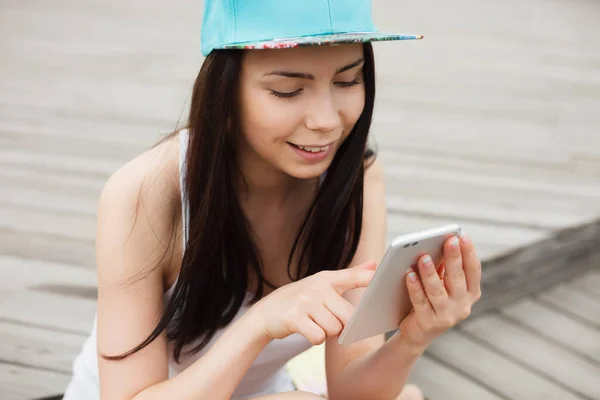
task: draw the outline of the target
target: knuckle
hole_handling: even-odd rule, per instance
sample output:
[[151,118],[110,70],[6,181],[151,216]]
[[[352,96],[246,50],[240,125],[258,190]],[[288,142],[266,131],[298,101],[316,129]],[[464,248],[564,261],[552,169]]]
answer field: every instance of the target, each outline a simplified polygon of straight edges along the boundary
[[297,302],[299,308],[304,309],[311,303],[311,298],[308,293],[302,293],[297,298]]
[[319,332],[321,333],[315,333],[314,336],[313,334],[309,340],[313,345],[319,345],[324,343],[326,339],[326,336],[324,332]]
[[341,324],[339,323],[335,323],[326,329],[326,335],[332,337],[337,335],[341,332],[342,328]]
[[307,288],[307,289],[304,295],[309,299],[313,300],[322,298],[325,291],[325,285],[323,284],[318,284]]
[[441,318],[440,319],[440,327],[443,329],[449,328],[454,326],[458,322],[456,317],[455,317],[451,315],[447,315]]
[[472,309],[470,305],[466,305],[462,310],[459,317],[460,320],[464,320],[470,316],[472,311]]
[[436,285],[436,287],[432,290],[431,295],[434,299],[441,299],[445,297],[446,293],[445,289],[440,285]]
[[451,278],[453,282],[455,282],[459,283],[465,280],[465,275],[463,270],[461,267],[461,269],[457,271],[452,273],[450,278]]
[[429,303],[428,299],[424,296],[419,296],[416,300],[416,306],[423,308],[428,306],[429,304]]
[[482,295],[481,290],[479,290],[475,293],[474,297],[475,301],[476,301],[480,300]]
[[289,332],[297,332],[298,330],[298,326],[296,322],[298,319],[293,316],[294,315],[289,315],[284,321],[283,325],[285,330]]

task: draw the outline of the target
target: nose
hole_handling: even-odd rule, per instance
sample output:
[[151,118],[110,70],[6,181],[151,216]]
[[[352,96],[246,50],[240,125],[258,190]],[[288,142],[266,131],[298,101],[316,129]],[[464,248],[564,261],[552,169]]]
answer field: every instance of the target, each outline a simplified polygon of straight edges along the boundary
[[331,93],[323,93],[317,98],[315,98],[308,110],[306,121],[306,125],[308,129],[316,131],[329,132],[334,130],[341,125],[341,120],[338,108]]

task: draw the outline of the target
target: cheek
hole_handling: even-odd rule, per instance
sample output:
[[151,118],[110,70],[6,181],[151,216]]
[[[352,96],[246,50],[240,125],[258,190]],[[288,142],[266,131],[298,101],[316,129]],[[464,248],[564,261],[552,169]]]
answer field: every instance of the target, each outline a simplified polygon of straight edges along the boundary
[[342,96],[340,100],[341,108],[340,106],[342,121],[344,128],[344,136],[348,135],[360,117],[363,111],[365,103],[364,96],[365,96],[364,89],[360,89],[346,96]]
[[283,102],[263,90],[257,90],[242,97],[242,125],[243,133],[249,143],[256,145],[262,144],[264,146],[275,141],[283,141],[294,132],[300,117],[294,111],[293,107],[284,106]]

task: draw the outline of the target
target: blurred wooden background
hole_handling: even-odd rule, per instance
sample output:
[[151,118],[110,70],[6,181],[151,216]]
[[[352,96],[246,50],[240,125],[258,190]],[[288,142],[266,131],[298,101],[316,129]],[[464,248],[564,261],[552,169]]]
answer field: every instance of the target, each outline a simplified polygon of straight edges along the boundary
[[[436,341],[417,366],[411,379],[421,385],[429,399],[600,399],[600,263],[598,255],[600,240],[600,61],[600,3],[587,0],[476,1],[472,0],[407,2],[379,0],[374,3],[374,18],[381,30],[425,34],[422,42],[376,43],[378,94],[373,132],[386,172],[390,226],[389,236],[458,221],[473,238],[485,262],[484,297],[474,317]],[[3,0],[0,5],[0,399],[25,399],[61,392],[69,378],[71,363],[91,328],[95,311],[94,233],[96,200],[106,178],[121,165],[185,121],[191,86],[202,60],[200,52],[201,1],[65,0]]]

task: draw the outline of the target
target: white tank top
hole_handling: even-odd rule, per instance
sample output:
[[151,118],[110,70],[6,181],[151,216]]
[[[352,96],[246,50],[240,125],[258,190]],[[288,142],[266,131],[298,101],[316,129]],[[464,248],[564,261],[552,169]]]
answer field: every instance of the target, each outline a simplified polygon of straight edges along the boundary
[[[258,356],[245,375],[233,394],[233,399],[238,399],[295,390],[292,380],[285,368],[285,364],[292,358],[310,348],[312,344],[302,336],[297,333],[284,339],[271,341]],[[73,363],[73,374],[64,396],[63,400],[99,400],[99,385],[96,344],[96,318],[93,328],[81,351]],[[187,354],[186,350],[190,347],[194,347],[194,342],[184,348],[178,364],[173,359],[173,343],[169,343],[169,378],[181,372],[207,352],[223,333],[220,329],[207,345],[197,354]],[[182,189],[185,170],[185,158],[188,142],[188,133],[186,129],[179,133],[180,151],[180,176]],[[188,204],[182,192],[182,216],[184,223],[184,242],[187,243],[187,227],[189,220]],[[247,293],[243,305],[234,318],[235,321],[244,314],[249,307],[252,294]],[[174,285],[164,294],[164,302],[169,301]]]

